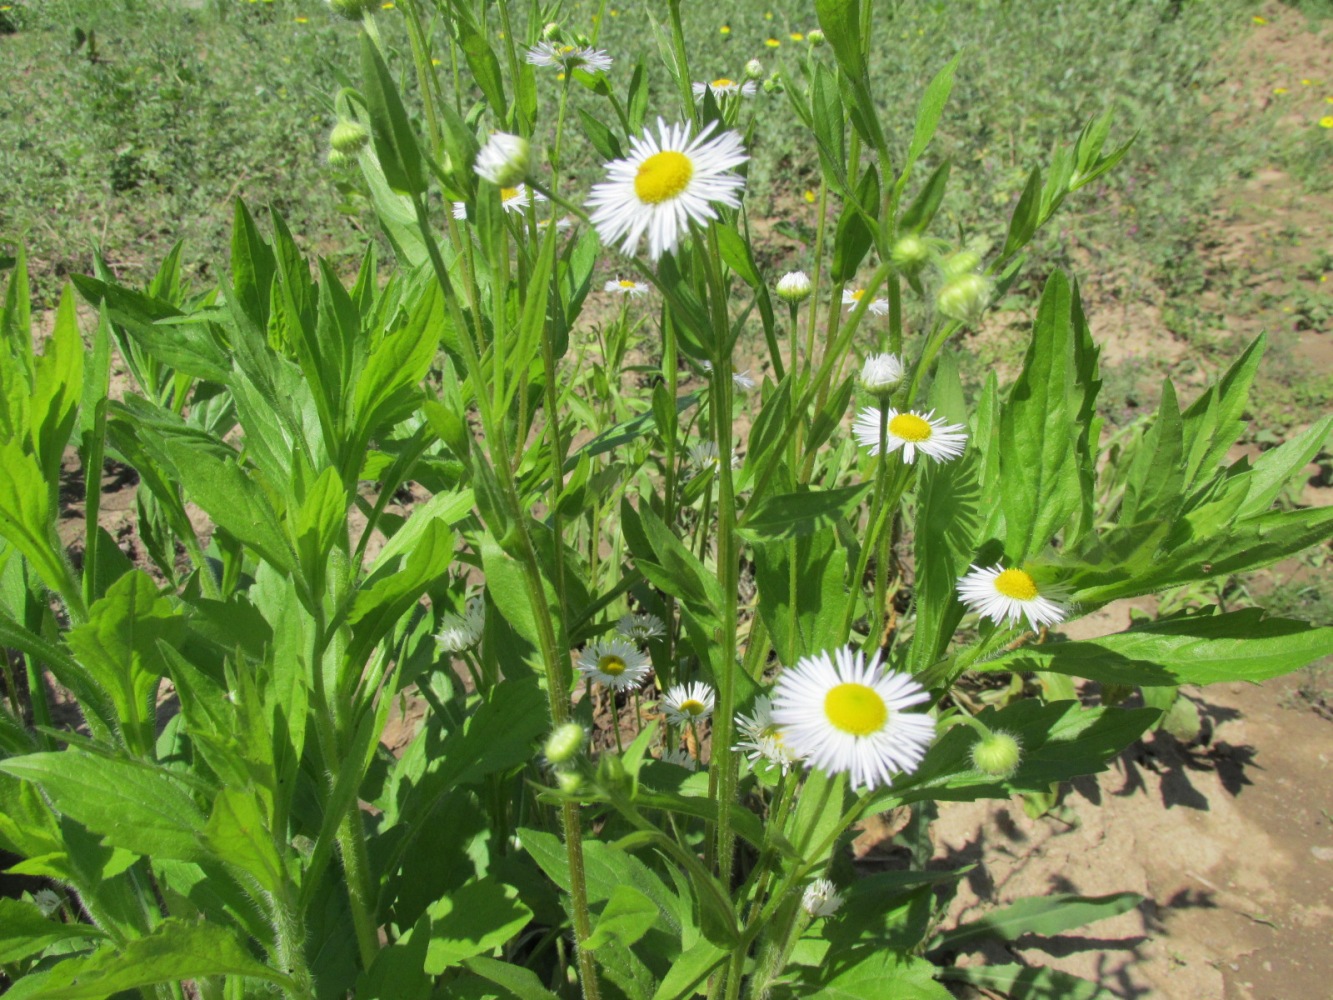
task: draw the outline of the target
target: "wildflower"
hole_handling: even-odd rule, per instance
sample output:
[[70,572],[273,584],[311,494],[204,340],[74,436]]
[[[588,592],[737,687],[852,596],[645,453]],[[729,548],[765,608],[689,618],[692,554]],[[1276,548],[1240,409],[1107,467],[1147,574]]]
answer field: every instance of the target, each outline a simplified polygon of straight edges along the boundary
[[760,79],[764,76],[764,69],[763,64],[756,59],[751,59],[745,64],[744,71],[747,78],[752,81],[756,81]]
[[712,714],[715,701],[714,690],[708,685],[698,681],[685,685],[675,685],[664,694],[661,707],[669,723],[676,725],[685,725],[704,721]]
[[1333,116],[1325,116],[1320,118],[1318,123],[1320,127],[1327,129],[1333,128]]
[[353,155],[360,152],[370,141],[369,131],[358,121],[343,118],[336,123],[330,134],[330,146],[335,150],[348,155]]
[[1021,744],[1012,734],[998,731],[991,733],[974,744],[971,750],[971,759],[976,769],[990,776],[1002,778],[1008,777],[1015,772],[1021,759]]
[[810,277],[803,271],[794,271],[786,274],[778,282],[776,286],[777,295],[789,303],[798,303],[809,297],[812,293],[813,287]]
[[467,600],[463,614],[446,613],[441,616],[441,627],[435,638],[437,646],[441,652],[457,653],[475,645],[483,633],[485,621],[485,603],[479,596]]
[[730,35],[731,29],[729,25],[723,24],[719,29],[719,34],[726,36]]
[[[864,289],[844,289],[842,303],[852,309],[864,298]],[[881,298],[873,300],[868,308],[869,312],[874,315],[881,316],[886,315],[890,309],[886,299]]]
[[[539,192],[532,191],[524,183],[513,187],[502,187],[500,191],[501,203],[504,211],[522,213],[529,205],[546,201],[546,197]],[[467,219],[467,205],[462,202],[454,202],[453,207],[453,213],[455,218],[462,221]],[[557,229],[568,227],[562,227],[557,223]]]
[[528,174],[530,163],[530,147],[528,141],[520,136],[500,132],[492,135],[478,154],[474,168],[478,176],[502,188],[516,187]]
[[660,758],[662,762],[673,764],[677,766],[682,767],[692,772],[696,771],[698,767],[698,762],[684,748],[678,748],[675,750],[664,753]]
[[877,652],[867,663],[864,653],[849,646],[803,658],[779,677],[774,693],[773,717],[792,751],[813,766],[832,774],[848,772],[852,789],[881,787],[890,783],[893,772],[909,773],[916,770],[935,734],[935,721],[927,714],[906,710],[929,699],[929,694],[906,674],[883,671]]
[[771,37],[766,39],[764,43],[767,47],[775,49],[781,46],[781,42],[777,39]]
[[[732,365],[732,380],[735,387],[742,391],[747,392],[755,388],[757,383],[753,377],[749,374],[749,369],[738,371]],[[705,371],[711,373],[713,369],[713,364],[709,361],[703,361],[702,366]]]
[[823,31],[819,29],[813,29],[807,33],[807,40],[811,45],[816,46],[822,45],[825,40],[825,35]]
[[304,25],[309,23],[309,19],[304,16],[297,16],[293,19],[295,23]]
[[637,642],[644,642],[651,639],[666,636],[666,627],[662,620],[654,614],[648,613],[630,613],[621,617],[617,623],[616,628],[618,634],[626,639]]
[[1266,25],[1268,23],[1266,18],[1260,15],[1256,15],[1252,17],[1252,21],[1255,25],[1262,26]]
[[713,121],[690,140],[686,124],[669,126],[659,117],[657,139],[649,132],[630,140],[631,155],[607,164],[607,180],[594,185],[587,203],[592,210],[591,221],[604,243],[620,242],[622,253],[633,254],[643,236],[648,236],[649,254],[653,261],[674,250],[687,226],[718,218],[714,203],[737,208],[746,180],[732,169],[748,160],[738,134],[729,130],[713,136]]
[[[702,473],[720,467],[718,447],[715,441],[704,441],[691,447],[688,453],[689,464],[694,467],[697,473]],[[738,463],[734,453],[731,462],[731,467],[736,468]]]
[[578,723],[568,722],[555,729],[548,738],[545,747],[545,757],[553,766],[569,763],[582,749],[586,736],[584,729]]
[[757,88],[755,83],[750,80],[739,82],[726,77],[722,77],[706,83],[696,82],[691,86],[695,99],[702,99],[707,91],[711,90],[715,98],[719,100],[738,93],[745,97],[752,97],[755,93]]
[[589,645],[580,653],[576,665],[579,671],[590,680],[599,682],[609,688],[620,690],[634,687],[648,674],[650,667],[647,657],[632,643],[619,637],[606,640],[599,640]]
[[894,265],[904,272],[910,274],[920,271],[929,258],[929,248],[922,238],[914,234],[909,234],[900,238],[891,249],[890,259]]
[[793,32],[789,34],[789,38],[791,41],[799,43],[805,40],[804,34],[799,32]]
[[1276,87],[1273,91],[1274,94],[1279,96],[1287,94],[1289,92],[1289,88],[1283,87]]
[[971,571],[962,577],[957,586],[958,595],[967,607],[1000,625],[1014,626],[1021,617],[1026,617],[1032,630],[1059,623],[1065,616],[1065,610],[1059,603],[1041,595],[1037,582],[1027,571],[1016,568],[1006,569],[997,564],[986,569],[972,564]]
[[651,289],[648,284],[628,279],[608,280],[604,285],[604,292],[624,296],[629,296],[633,298],[639,298],[647,295]]
[[[884,414],[886,421],[885,452],[891,453],[902,449],[903,461],[912,464],[918,451],[938,462],[948,461],[962,455],[967,440],[964,426],[948,424],[942,419],[935,418],[932,411],[923,414],[915,412],[901,412],[890,407]],[[881,411],[875,407],[865,407],[859,414],[853,426],[853,431],[860,445],[869,448],[871,456],[879,454]]]
[[974,325],[981,319],[991,299],[992,287],[989,279],[979,274],[967,273],[948,281],[936,294],[936,307],[945,316],[965,324]]
[[738,713],[735,719],[736,726],[741,738],[732,749],[744,753],[752,763],[761,759],[780,768],[784,775],[799,759],[789,748],[783,738],[782,731],[773,720],[772,703],[769,697],[760,695],[755,699],[753,717]]
[[818,878],[805,889],[801,902],[802,908],[813,917],[826,917],[835,914],[842,905],[843,898],[831,881],[824,878]]
[[809,204],[813,204],[816,200],[816,193],[812,190],[808,189],[803,192],[803,199]]
[[1305,78],[1301,78],[1300,82],[1302,86],[1311,86],[1313,82],[1311,79]]
[[567,72],[576,69],[583,69],[592,73],[603,72],[610,69],[613,59],[604,51],[584,45],[563,45],[544,40],[529,48],[524,59],[531,65],[546,68],[560,67]]
[[[880,393],[893,389],[901,382],[904,372],[902,361],[896,355],[889,353],[879,353],[867,357],[864,362],[859,377],[860,386],[869,392]],[[878,426],[876,426],[876,445],[878,442]]]

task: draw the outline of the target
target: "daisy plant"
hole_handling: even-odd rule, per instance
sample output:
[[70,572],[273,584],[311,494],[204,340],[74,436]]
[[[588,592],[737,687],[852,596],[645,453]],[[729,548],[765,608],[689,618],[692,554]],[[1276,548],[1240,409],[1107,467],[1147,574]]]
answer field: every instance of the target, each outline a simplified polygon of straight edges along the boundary
[[[16,253],[0,301],[0,611],[0,847],[30,884],[0,903],[0,969],[14,997],[481,997],[708,1000],[950,996],[945,981],[1035,997],[1033,981],[1091,997],[1096,984],[957,957],[991,937],[1049,933],[1136,907],[1138,895],[1047,897],[951,921],[946,897],[963,872],[928,864],[937,801],[1022,796],[1039,813],[1069,780],[1099,772],[1164,717],[1181,684],[1265,680],[1333,652],[1333,631],[1212,600],[1222,581],[1328,542],[1333,511],[1299,505],[1291,491],[1333,431],[1328,415],[1270,449],[1238,459],[1262,337],[1183,406],[1169,380],[1152,416],[1114,429],[1098,408],[1099,355],[1075,281],[1058,269],[1043,277],[1024,358],[969,385],[958,361],[999,303],[1028,294],[1028,245],[1059,209],[1129,154],[1098,117],[1037,165],[986,245],[936,217],[959,173],[931,143],[939,125],[965,129],[947,99],[966,62],[948,61],[918,95],[890,94],[870,76],[870,51],[895,44],[870,0],[812,0],[739,84],[696,64],[679,0],[618,10],[640,50],[599,38],[609,8],[486,0],[396,0],[396,4],[333,4],[361,54],[331,102],[342,181],[379,228],[354,274],[311,253],[278,213],[233,203],[230,260],[197,262],[209,283],[192,287],[179,245],[144,287],[128,287],[100,257],[65,290],[48,324],[35,321],[26,260]],[[809,197],[774,196],[802,238],[761,244],[750,153],[795,128],[804,138],[785,152]],[[1172,593],[1173,613],[1108,634],[1062,631],[1115,600]],[[861,821],[883,814],[905,870],[868,869],[849,849]],[[132,539],[108,529],[105,490],[134,482]]]

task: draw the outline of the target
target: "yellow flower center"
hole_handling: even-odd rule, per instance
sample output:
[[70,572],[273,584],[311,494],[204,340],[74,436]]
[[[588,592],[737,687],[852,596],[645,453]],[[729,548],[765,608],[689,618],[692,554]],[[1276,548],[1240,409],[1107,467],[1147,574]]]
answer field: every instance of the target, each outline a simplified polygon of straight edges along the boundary
[[624,673],[627,668],[625,661],[621,658],[612,654],[607,654],[600,657],[598,663],[598,667],[601,672],[609,676],[617,677]]
[[636,286],[636,282],[626,279],[621,279],[618,283],[621,288],[628,289],[632,289]]
[[1035,582],[1031,576],[1023,570],[1015,569],[1006,569],[994,581],[995,589],[1003,596],[1023,601],[1030,601],[1038,598],[1038,590]]
[[685,699],[680,706],[681,711],[690,715],[696,717],[702,714],[706,711],[706,706],[701,702],[695,699]]
[[694,170],[693,164],[689,157],[679,151],[667,150],[651,155],[639,166],[635,180],[635,192],[642,202],[655,205],[675,198],[683,192],[691,180]]
[[576,51],[574,46],[567,45],[561,47],[559,51],[561,55],[567,55]]
[[834,727],[844,732],[857,736],[867,736],[882,729],[888,717],[888,709],[882,697],[871,687],[857,683],[843,683],[831,689],[826,696],[824,704],[825,715]]
[[516,197],[520,194],[520,190],[516,187],[502,187],[500,191],[502,201],[506,202]]
[[734,81],[728,78],[719,78],[712,81],[710,86],[715,89],[734,87]]
[[863,289],[852,290],[850,294],[853,300],[857,302],[861,301],[865,293]]
[[928,440],[932,433],[931,424],[921,417],[911,413],[903,413],[895,416],[889,421],[888,428],[889,433],[901,440],[914,443]]

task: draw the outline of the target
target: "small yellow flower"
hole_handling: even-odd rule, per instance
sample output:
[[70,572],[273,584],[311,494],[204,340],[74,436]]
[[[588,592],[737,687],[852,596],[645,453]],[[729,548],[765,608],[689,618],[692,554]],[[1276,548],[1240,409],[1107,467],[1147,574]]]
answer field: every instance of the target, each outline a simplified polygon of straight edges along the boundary
[[613,8],[609,10],[609,16],[614,17],[619,17],[619,11]]
[[438,58],[431,58],[431,66],[438,66],[442,65],[442,61]]
[[1300,82],[1302,86],[1307,86],[1307,87],[1312,85],[1312,80],[1308,78],[1302,78]]
[[1319,121],[1319,126],[1326,129],[1333,129],[1333,115],[1322,117]]
[[387,2],[381,4],[381,8],[386,10],[390,10],[395,8],[395,3],[391,0],[387,0]]
[[295,23],[300,24],[308,24],[310,20],[306,17],[302,16],[297,16],[295,19]]
[[563,72],[559,72],[556,77],[556,81],[564,81],[566,78],[566,74]]
[[805,35],[799,32],[793,32],[789,34],[790,40],[794,42],[800,42],[804,41]]
[[1289,89],[1285,87],[1276,87],[1273,91],[1274,94],[1279,96],[1287,94],[1289,91]]
[[816,201],[816,195],[814,191],[807,189],[803,194],[803,198],[807,203],[812,204]]
[[765,13],[764,18],[767,22],[773,20],[774,16],[773,12],[769,11]]
[[1252,22],[1256,25],[1262,26],[1268,24],[1267,19],[1258,15],[1252,16]]
[[723,24],[719,29],[719,33],[724,36],[730,35],[731,31],[730,26]]
[[780,47],[781,43],[778,39],[774,38],[767,38],[764,44],[770,48],[775,48]]

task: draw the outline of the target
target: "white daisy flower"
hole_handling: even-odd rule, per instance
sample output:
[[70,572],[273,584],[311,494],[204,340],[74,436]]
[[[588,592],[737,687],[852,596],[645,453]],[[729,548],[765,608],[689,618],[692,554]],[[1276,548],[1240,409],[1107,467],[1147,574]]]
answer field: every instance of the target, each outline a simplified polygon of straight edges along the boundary
[[645,297],[650,292],[650,286],[646,283],[634,281],[630,279],[618,279],[606,281],[604,288],[604,292],[623,296],[627,295],[633,298]]
[[684,768],[692,772],[697,771],[698,762],[689,752],[682,748],[668,752],[664,752],[660,759],[663,763],[670,763]]
[[678,684],[669,689],[664,695],[660,706],[669,723],[679,725],[702,722],[710,716],[714,708],[715,698],[713,689],[707,684],[696,681],[689,684]]
[[883,671],[877,653],[867,664],[863,652],[845,647],[800,659],[795,666],[781,673],[774,691],[773,717],[790,749],[809,764],[831,774],[848,772],[853,791],[889,785],[895,772],[910,773],[918,767],[935,735],[935,722],[928,714],[906,710],[929,699],[929,694],[908,675]]
[[592,73],[603,72],[610,69],[613,59],[605,51],[586,46],[560,44],[550,41],[541,41],[529,49],[524,57],[527,62],[535,66],[547,68],[559,67],[565,70],[582,69]]
[[809,297],[813,289],[812,281],[804,271],[794,271],[786,274],[777,282],[776,291],[779,297],[791,303],[797,303]]
[[[886,451],[891,453],[902,449],[904,462],[913,463],[918,451],[936,461],[948,461],[963,454],[967,437],[965,429],[962,425],[952,425],[934,417],[933,411],[922,414],[914,412],[901,412],[890,407],[886,412],[887,418]],[[853,426],[853,431],[860,445],[869,448],[872,455],[879,454],[880,410],[875,407],[866,407],[861,410]]]
[[999,564],[986,568],[971,565],[971,571],[962,577],[957,586],[958,595],[970,610],[989,618],[998,625],[1014,626],[1021,617],[1026,617],[1032,630],[1062,622],[1066,616],[1066,610],[1060,603],[1042,596],[1034,578],[1024,570],[1016,568],[1005,569]]
[[[901,359],[896,355],[889,353],[879,353],[868,356],[865,360],[858,379],[862,387],[873,394],[895,388],[904,376],[904,369]],[[876,428],[876,444],[878,444],[878,428]]]
[[[738,372],[733,365],[732,370],[732,379],[733,383],[737,389],[747,392],[755,388],[756,382],[748,369],[739,371]],[[705,372],[711,373],[713,369],[712,363],[706,360],[701,363]]]
[[482,598],[475,597],[468,600],[462,615],[450,612],[441,615],[441,627],[435,638],[438,649],[443,652],[460,652],[476,644],[483,632],[485,621],[485,606]]
[[669,126],[659,117],[657,138],[650,131],[630,140],[630,156],[607,164],[607,179],[593,186],[587,205],[592,210],[591,221],[604,244],[620,243],[622,253],[635,254],[642,237],[647,236],[649,256],[654,261],[675,249],[688,226],[718,218],[714,203],[737,208],[746,180],[733,170],[748,160],[738,134],[729,130],[713,136],[713,121],[691,139],[686,124]]
[[507,133],[499,132],[492,135],[479,152],[475,162],[474,169],[478,176],[500,187],[505,188],[516,186],[527,177],[530,164],[530,146],[525,138]]
[[734,720],[740,737],[732,749],[744,753],[753,764],[761,759],[780,768],[784,775],[799,759],[785,743],[781,730],[773,720],[771,699],[766,696],[758,696],[755,700],[752,717],[739,712]]
[[[502,206],[505,211],[521,213],[530,205],[547,201],[545,195],[531,189],[526,185],[521,183],[513,187],[501,187],[500,192]],[[453,214],[456,220],[467,221],[467,205],[463,202],[453,202]],[[561,228],[558,223],[556,228]]]
[[617,623],[616,628],[619,635],[631,641],[638,642],[645,642],[651,639],[666,636],[666,628],[664,623],[657,615],[646,613],[630,613],[621,617]]
[[586,647],[580,654],[576,663],[578,670],[588,678],[610,688],[619,690],[635,687],[650,671],[649,659],[632,643],[621,637],[616,637],[609,639],[599,640]]
[[[862,301],[865,293],[863,289],[844,289],[842,300],[843,305],[847,306],[849,311]],[[878,316],[888,315],[889,307],[887,299],[879,298],[872,301],[867,310],[872,314]]]
[[[703,441],[691,447],[688,453],[688,462],[696,470],[696,474],[701,474],[710,470],[716,470],[720,468],[718,447],[714,441]],[[733,450],[730,466],[734,469],[739,467],[739,461]]]
[[753,79],[742,82],[723,77],[707,82],[695,82],[692,86],[693,95],[697,99],[702,99],[707,91],[711,90],[715,98],[720,101],[725,97],[737,94],[747,97],[752,97],[756,93],[757,87]]
[[831,881],[825,878],[818,878],[807,887],[802,897],[801,905],[804,910],[813,917],[827,917],[836,913],[843,903],[843,898]]

